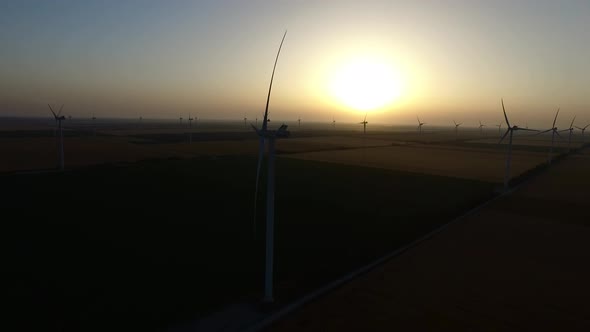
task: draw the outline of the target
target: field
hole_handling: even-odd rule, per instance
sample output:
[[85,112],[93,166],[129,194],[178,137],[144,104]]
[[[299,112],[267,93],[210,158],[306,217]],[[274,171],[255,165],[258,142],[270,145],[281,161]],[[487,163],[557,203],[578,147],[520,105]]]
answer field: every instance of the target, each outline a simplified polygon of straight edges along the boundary
[[[47,171],[55,166],[56,143],[51,128],[38,127],[1,133],[0,152],[9,156],[2,165],[3,209],[15,216],[7,220],[11,256],[7,264],[11,277],[10,297],[16,311],[13,316],[27,329],[66,331],[95,330],[162,330],[169,325],[201,318],[234,302],[256,303],[262,292],[264,212],[264,190],[259,197],[255,237],[253,207],[257,141],[252,132],[235,124],[194,130],[193,141],[189,145],[185,128],[176,128],[174,123],[138,128],[137,124],[103,124],[95,137],[87,124],[69,127],[65,139],[66,173]],[[358,131],[334,130],[319,127],[313,130],[293,130],[293,137],[277,143],[276,190],[276,295],[278,307],[427,233],[493,196],[503,174],[504,148],[478,143],[478,132],[455,136],[446,131],[417,134],[413,131],[382,131],[362,136]],[[520,144],[515,149],[513,174],[518,175],[546,161],[547,153]]]

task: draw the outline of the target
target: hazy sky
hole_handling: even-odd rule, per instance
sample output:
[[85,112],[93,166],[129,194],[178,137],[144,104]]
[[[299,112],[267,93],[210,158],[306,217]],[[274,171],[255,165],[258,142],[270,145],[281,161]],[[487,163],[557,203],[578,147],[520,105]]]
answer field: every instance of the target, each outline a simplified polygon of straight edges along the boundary
[[[575,113],[582,122],[590,122],[590,1],[557,1],[553,0],[509,1],[231,1],[45,1],[7,0],[0,4],[0,115],[43,115],[47,113],[46,103],[66,103],[65,112],[76,117],[101,116],[177,118],[190,112],[202,118],[252,118],[262,113],[276,50],[285,29],[288,33],[278,65],[270,108],[274,119],[294,119],[352,121],[361,121],[365,110],[357,110],[334,96],[334,80],[359,59],[387,65],[394,77],[395,100],[369,113],[368,122],[414,123],[417,113],[426,123],[445,124],[455,120],[470,123],[481,119],[491,124],[501,120],[500,96],[504,98],[514,122],[548,125],[558,105],[562,108],[562,127]],[[365,77],[351,80],[372,88],[389,90],[385,83]]]

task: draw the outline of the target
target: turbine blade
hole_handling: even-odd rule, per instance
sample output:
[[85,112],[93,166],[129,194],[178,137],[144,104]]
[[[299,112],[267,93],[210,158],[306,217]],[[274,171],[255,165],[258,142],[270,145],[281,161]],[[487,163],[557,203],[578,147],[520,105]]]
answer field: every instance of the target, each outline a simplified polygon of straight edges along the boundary
[[560,109],[559,107],[556,114],[556,115],[554,119],[553,125],[552,128],[555,128],[556,120],[558,116]]
[[538,132],[539,130],[524,128],[520,128],[520,127],[515,130],[518,130],[531,131]]
[[499,144],[502,142],[509,133],[511,129],[508,129],[502,137],[498,143]]
[[267,98],[265,110],[263,123],[262,126],[262,131],[266,131],[267,127],[268,113],[268,109],[271,93],[274,76],[278,60],[282,47],[285,38],[287,33],[287,30],[286,30],[281,41],[275,60],[271,77]]
[[48,106],[50,109],[50,110],[54,116],[56,119],[57,117],[57,115],[53,110],[51,106],[51,105],[48,104]]
[[536,135],[541,134],[552,131],[554,129],[549,129],[547,130],[541,131]]
[[570,125],[570,128],[574,127],[573,126],[573,124],[576,118],[576,117],[575,115]]
[[508,128],[509,127],[511,127],[509,123],[507,115],[505,109],[503,101],[503,99],[501,99],[501,100],[503,111]]
[[60,108],[59,112],[57,114],[59,117],[61,113],[64,106],[64,104],[62,104],[62,106]]
[[367,114],[369,113],[366,113],[364,119],[363,123],[364,122],[366,122]]
[[417,117],[418,122],[420,125],[420,120],[418,116]]

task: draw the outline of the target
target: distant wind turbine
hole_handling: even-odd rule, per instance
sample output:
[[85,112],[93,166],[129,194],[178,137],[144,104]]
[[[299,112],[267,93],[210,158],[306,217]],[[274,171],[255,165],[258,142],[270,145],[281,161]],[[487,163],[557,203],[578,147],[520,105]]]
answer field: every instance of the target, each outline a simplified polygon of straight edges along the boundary
[[587,125],[583,127],[576,127],[578,126],[574,127],[580,130],[581,130],[582,134],[582,140],[584,144],[585,142],[584,133],[587,127],[590,126],[590,124]]
[[502,123],[499,124],[495,126],[499,127],[498,128],[499,133],[501,136],[501,131]]
[[560,131],[562,132],[569,131],[568,146],[568,152],[570,151],[571,147],[571,142],[574,129],[574,127],[573,125],[576,117],[575,115],[571,123],[569,128]]
[[64,105],[61,106],[60,109],[57,114],[53,111],[52,107],[48,103],[48,108],[49,106],[50,110],[53,115],[55,120],[58,124],[58,133],[59,133],[57,145],[58,147],[58,167],[60,171],[64,171],[64,156],[63,135],[63,130],[62,121],[66,120],[65,116],[61,115],[62,110]]
[[255,125],[253,127],[259,138],[259,152],[257,168],[255,193],[254,202],[254,235],[256,231],[256,208],[258,193],[259,178],[261,169],[262,160],[264,155],[265,141],[268,140],[268,158],[267,181],[266,206],[266,243],[265,276],[264,302],[273,302],[273,271],[274,249],[274,169],[275,139],[288,137],[287,125],[283,124],[275,131],[268,130],[268,110],[275,70],[281,50],[287,31],[285,31],[276,56],[270,81],[263,122],[260,130]]
[[189,114],[189,118],[188,116],[189,125],[189,129],[188,136],[189,144],[192,144],[192,123],[194,120],[193,116],[192,118],[190,111]]
[[547,162],[549,163],[547,164],[551,164],[553,152],[554,143],[555,135],[560,136],[558,129],[555,125],[556,125],[556,121],[560,110],[558,107],[552,126],[552,128],[544,131],[539,132],[539,134],[542,134],[548,132],[552,132],[551,143]]
[[367,112],[366,114],[363,121],[358,124],[362,124],[363,126],[363,133],[366,134],[366,126],[368,123],[366,120],[367,116]]
[[480,120],[479,123],[480,135],[483,135],[483,127],[487,126],[484,124],[483,125],[481,121]]
[[453,120],[453,121],[455,125],[455,134],[458,135],[458,127],[463,123],[458,123],[454,121],[456,120]]
[[298,128],[300,128],[301,123],[301,119],[299,116],[298,121]]
[[538,131],[525,128],[521,128],[515,125],[513,126],[510,125],[504,106],[503,99],[501,99],[502,108],[506,122],[508,128],[504,135],[500,138],[499,144],[505,139],[508,134],[509,136],[509,143],[507,152],[506,165],[504,181],[504,189],[507,190],[509,185],[510,174],[511,162],[511,158],[513,135],[514,131],[522,130],[533,131]]
[[332,127],[335,127],[336,123],[335,119],[334,118],[333,116]]
[[246,114],[243,119],[244,121],[245,128],[247,128],[247,119]]
[[421,134],[422,130],[422,126],[426,124],[422,122],[421,122],[418,116],[417,115],[418,125],[419,134]]
[[179,116],[180,126],[182,126],[183,118],[181,115],[180,118]]

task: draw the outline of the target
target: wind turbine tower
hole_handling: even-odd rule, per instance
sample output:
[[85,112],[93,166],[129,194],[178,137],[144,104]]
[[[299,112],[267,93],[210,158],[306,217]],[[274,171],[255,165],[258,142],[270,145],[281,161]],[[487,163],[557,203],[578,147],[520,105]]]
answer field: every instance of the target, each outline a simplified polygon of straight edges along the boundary
[[545,133],[550,131],[552,132],[551,143],[551,144],[547,161],[548,164],[551,164],[553,152],[554,143],[555,135],[560,136],[560,135],[556,126],[556,120],[558,116],[560,110],[558,107],[553,123],[552,128],[544,131],[539,132],[539,134]]
[[590,124],[587,125],[583,127],[576,127],[578,126],[574,127],[580,130],[581,130],[582,134],[582,142],[585,143],[585,138],[584,133],[587,127],[590,126]]
[[574,129],[573,123],[574,123],[576,117],[575,115],[571,123],[569,128],[567,129],[561,130],[562,132],[567,131],[569,131],[568,146],[568,153],[570,152],[571,148],[571,142]]
[[285,31],[276,56],[270,81],[262,127],[259,130],[255,125],[253,127],[259,138],[259,152],[257,168],[255,196],[254,199],[254,234],[256,234],[256,208],[258,193],[259,178],[261,169],[261,165],[264,154],[265,141],[268,141],[268,158],[267,181],[266,206],[266,238],[265,273],[264,302],[273,302],[273,274],[274,252],[274,169],[275,147],[275,142],[277,138],[284,138],[289,136],[289,131],[287,131],[287,125],[283,124],[276,130],[268,130],[268,110],[275,70],[281,50],[287,31]]
[[485,124],[481,124],[483,123],[480,121],[479,122],[480,135],[483,135],[483,127],[485,127]]
[[515,125],[513,126],[510,125],[505,109],[503,99],[501,101],[503,111],[507,126],[507,130],[504,135],[500,138],[499,144],[505,139],[508,134],[510,136],[509,141],[506,160],[506,164],[504,182],[504,189],[507,190],[509,186],[510,173],[511,163],[511,158],[513,135],[514,131],[522,130],[531,131],[538,131],[526,128],[521,128]]
[[458,127],[463,123],[456,123],[453,119],[453,121],[455,125],[455,134],[458,135]]
[[57,141],[58,149],[58,169],[61,171],[65,170],[64,169],[64,157],[63,136],[63,130],[62,121],[66,120],[65,116],[61,115],[62,110],[64,105],[61,106],[60,109],[57,114],[53,111],[52,107],[48,103],[48,107],[50,108],[50,110],[53,115],[55,120],[58,124],[58,143]]
[[368,123],[366,120],[367,116],[367,112],[366,114],[363,121],[358,124],[362,124],[363,126],[363,134],[367,135],[366,134],[366,126]]
[[426,123],[421,122],[418,116],[417,115],[418,125],[418,130],[420,135],[422,131],[422,126]]

